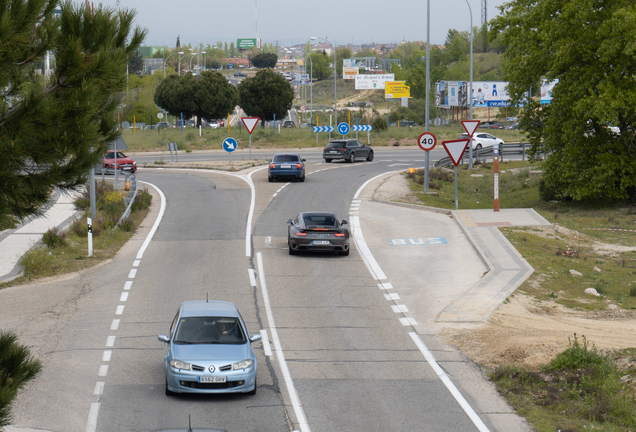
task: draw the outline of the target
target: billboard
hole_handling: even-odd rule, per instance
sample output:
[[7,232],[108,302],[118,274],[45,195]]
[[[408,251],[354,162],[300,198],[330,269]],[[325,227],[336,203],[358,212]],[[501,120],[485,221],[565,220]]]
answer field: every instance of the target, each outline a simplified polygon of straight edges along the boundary
[[347,59],[343,59],[343,67],[356,67],[364,69],[374,69],[376,66],[376,57],[356,57],[358,58]]
[[355,76],[355,90],[378,89],[385,89],[385,83],[388,81],[394,81],[395,79],[394,74],[360,74]]
[[473,84],[473,107],[506,107],[510,106],[510,98],[507,91],[508,82],[494,81],[475,81]]
[[358,76],[359,69],[356,67],[343,67],[343,79],[354,79],[357,74]]
[[459,89],[460,83],[457,81],[447,81],[446,84],[447,87],[448,105],[453,106],[459,106]]
[[541,89],[540,104],[550,104],[552,99],[552,91],[554,87],[558,82],[558,78],[557,80],[551,81],[546,80],[542,80],[541,85]]
[[386,81],[385,84],[385,98],[393,98],[410,97],[410,87],[405,84],[405,81]]
[[243,38],[241,39],[237,39],[237,48],[240,49],[245,49],[260,48],[261,44],[260,43],[260,38]]

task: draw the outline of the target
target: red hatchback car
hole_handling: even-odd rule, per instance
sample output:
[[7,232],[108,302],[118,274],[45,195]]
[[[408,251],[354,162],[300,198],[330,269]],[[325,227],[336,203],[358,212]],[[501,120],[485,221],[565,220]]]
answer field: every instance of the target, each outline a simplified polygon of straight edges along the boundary
[[[133,173],[137,171],[137,166],[135,161],[128,157],[120,151],[117,151],[116,158],[117,169],[125,171],[129,171]],[[115,151],[111,150],[105,153],[103,159],[102,168],[105,168],[109,170],[115,170]]]

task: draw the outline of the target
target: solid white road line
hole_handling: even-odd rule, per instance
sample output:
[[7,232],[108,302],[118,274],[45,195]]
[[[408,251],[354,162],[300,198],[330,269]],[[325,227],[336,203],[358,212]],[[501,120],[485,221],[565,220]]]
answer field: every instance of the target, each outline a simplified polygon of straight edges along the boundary
[[166,206],[166,201],[165,196],[161,190],[156,186],[150,183],[146,182],[141,182],[149,185],[153,187],[159,194],[161,198],[161,203],[159,213],[156,220],[152,227],[150,232],[146,238],[136,257],[137,261],[141,259],[154,234],[158,228],[160,222],[161,222]]
[[272,353],[270,344],[267,331],[266,329],[259,330],[262,337],[262,341],[264,352],[266,356],[272,356]]
[[429,364],[433,369],[466,413],[471,419],[480,432],[485,432],[489,430],[480,418],[468,403],[463,396],[455,386],[441,367],[437,363],[434,357],[427,348],[416,332],[409,332],[409,335],[426,359]]
[[286,386],[297,418],[302,432],[311,432],[297,393],[294,387],[292,378],[285,360],[284,354],[279,340],[270,303],[265,279],[264,275],[262,254],[258,251],[257,256],[257,262],[261,288],[272,338]]
[[357,249],[364,262],[372,276],[377,280],[381,280],[387,278],[370,251],[365,240],[360,227],[359,216],[352,216],[351,220],[353,228],[353,238]]

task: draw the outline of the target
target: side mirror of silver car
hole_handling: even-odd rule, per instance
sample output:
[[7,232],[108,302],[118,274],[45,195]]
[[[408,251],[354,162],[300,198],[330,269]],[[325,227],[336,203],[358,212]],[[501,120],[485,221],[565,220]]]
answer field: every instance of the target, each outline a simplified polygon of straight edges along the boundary
[[170,339],[165,335],[159,335],[158,338],[158,340],[165,343],[169,343],[170,341]]
[[256,342],[261,340],[262,338],[261,334],[255,334],[251,336],[250,339],[251,342]]
[[290,219],[288,219],[287,222],[287,224],[292,224],[292,220]]

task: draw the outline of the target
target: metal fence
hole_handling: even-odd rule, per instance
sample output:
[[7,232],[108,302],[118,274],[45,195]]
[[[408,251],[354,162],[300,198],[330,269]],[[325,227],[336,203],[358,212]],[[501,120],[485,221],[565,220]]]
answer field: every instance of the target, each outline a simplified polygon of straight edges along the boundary
[[[504,161],[508,157],[515,155],[521,155],[521,161],[525,160],[527,151],[529,150],[531,145],[528,143],[511,143],[507,144],[499,145],[500,161]],[[486,147],[488,148],[477,149],[473,149],[473,160],[478,160],[484,158],[488,158],[492,161],[493,153],[493,147]],[[453,166],[449,156],[440,159],[434,163],[434,167],[446,167]],[[468,148],[464,153],[460,164],[467,163],[469,158]],[[538,155],[543,155],[543,152],[539,151]]]

